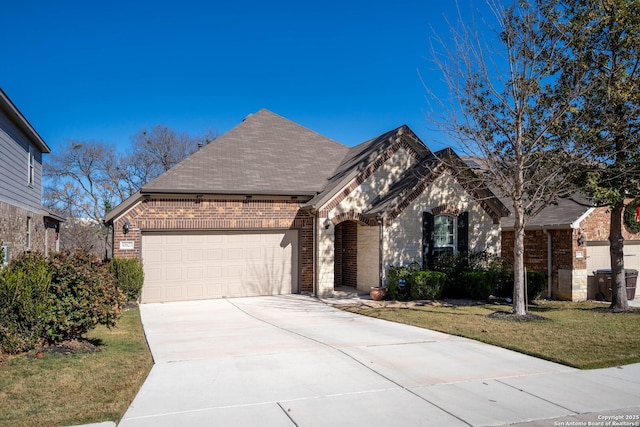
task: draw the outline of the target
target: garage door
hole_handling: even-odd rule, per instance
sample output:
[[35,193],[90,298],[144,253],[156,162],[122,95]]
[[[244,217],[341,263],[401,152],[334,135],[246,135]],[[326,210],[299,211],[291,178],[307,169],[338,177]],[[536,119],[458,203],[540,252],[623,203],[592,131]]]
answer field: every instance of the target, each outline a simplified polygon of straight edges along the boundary
[[298,272],[298,235],[296,230],[283,230],[274,232],[201,232],[189,234],[181,233],[143,233],[141,246],[145,276],[145,280],[142,293],[142,302],[160,302],[231,297],[283,294],[297,292]]
[[[595,270],[602,269],[610,269],[610,259],[609,246],[608,242],[587,242],[587,269],[588,275],[592,275]],[[623,250],[624,252],[624,260],[625,268],[640,270],[640,241],[625,241]]]

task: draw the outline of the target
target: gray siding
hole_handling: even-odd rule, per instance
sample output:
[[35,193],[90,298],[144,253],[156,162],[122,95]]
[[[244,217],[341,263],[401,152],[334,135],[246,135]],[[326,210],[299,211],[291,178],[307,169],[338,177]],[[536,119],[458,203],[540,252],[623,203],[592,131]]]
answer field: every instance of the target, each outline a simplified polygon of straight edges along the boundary
[[32,186],[28,185],[28,156],[30,144],[28,140],[9,119],[5,113],[0,110],[0,200],[15,206],[35,212],[39,211],[41,207],[42,179],[42,152],[35,145],[31,145],[35,156],[34,181]]

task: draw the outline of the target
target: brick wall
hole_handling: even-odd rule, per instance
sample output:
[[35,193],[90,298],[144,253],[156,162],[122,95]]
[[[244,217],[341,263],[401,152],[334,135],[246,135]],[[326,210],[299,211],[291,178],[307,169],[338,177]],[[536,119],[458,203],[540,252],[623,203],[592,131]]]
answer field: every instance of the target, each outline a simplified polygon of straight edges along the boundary
[[[607,207],[603,207],[599,208],[596,208],[586,219],[581,222],[580,226],[584,231],[585,237],[587,241],[608,241],[609,233],[610,214]],[[623,235],[625,240],[640,240],[640,233],[636,233],[629,229],[625,225],[623,228]]]
[[[0,242],[9,247],[10,256],[11,258],[27,250],[44,253],[50,253],[55,251],[58,234],[55,229],[48,228],[54,226],[49,223],[45,223],[45,219],[43,215],[26,210],[4,202],[0,202]],[[30,246],[27,248],[27,238],[26,227],[27,217],[31,217]],[[45,249],[45,241],[48,245]]]
[[[313,218],[306,212],[300,211],[298,200],[200,200],[192,199],[151,199],[142,201],[114,222],[114,256],[124,258],[141,257],[141,232],[157,230],[247,230],[293,229],[298,230],[300,241],[299,261],[300,265],[300,291],[310,293],[313,289]],[[124,241],[133,242],[134,250],[122,250],[119,245]],[[123,234],[123,224],[128,220],[131,224],[129,233]]]
[[[576,300],[586,299],[587,295],[586,279],[587,271],[588,245],[579,245],[579,240],[582,236],[585,242],[594,241],[608,241],[609,233],[610,214],[607,208],[597,208],[586,218],[581,222],[580,229],[549,230],[552,235],[553,257],[552,263],[553,279],[552,292],[555,297]],[[547,258],[546,254],[547,238],[541,230],[527,231],[525,238],[525,265],[529,269],[547,272]],[[502,237],[502,257],[513,260],[513,232],[503,230]],[[640,240],[640,233],[635,233],[624,226],[623,233],[625,240]]]
[[[578,246],[578,230],[568,229],[548,230],[551,235],[552,241],[552,293],[557,294],[559,282],[558,270],[586,269],[586,246]],[[541,230],[528,230],[525,235],[525,252],[524,257],[525,265],[528,270],[548,273],[548,236]],[[514,231],[502,231],[501,257],[513,263]],[[583,251],[584,258],[576,258],[576,251]]]

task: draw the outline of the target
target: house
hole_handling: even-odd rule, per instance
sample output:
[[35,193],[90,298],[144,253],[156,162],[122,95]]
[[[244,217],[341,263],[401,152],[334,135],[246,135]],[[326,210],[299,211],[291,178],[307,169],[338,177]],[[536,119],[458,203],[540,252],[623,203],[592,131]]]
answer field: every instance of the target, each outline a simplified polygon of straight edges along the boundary
[[384,282],[388,266],[424,262],[440,253],[488,250],[497,254],[500,250],[500,219],[509,212],[488,189],[469,185],[470,171],[450,149],[432,153],[407,126],[402,126],[354,147],[345,146],[266,110],[260,110],[147,185],[106,215],[105,222],[113,227],[114,257],[142,258],[145,275],[142,302],[153,302],[271,294],[306,293],[322,296],[330,295],[338,285],[365,291]]
[[1,88],[0,91],[0,240],[5,250],[5,264],[13,255],[26,251],[40,251],[46,255],[50,252],[58,250],[60,225],[65,219],[43,208],[41,203],[42,191],[42,162],[43,154],[50,153],[50,149],[39,135]]
[[[597,269],[610,269],[609,240],[608,242],[610,214],[606,207],[592,207],[566,199],[560,199],[557,204],[547,207],[527,224],[525,231],[525,265],[528,269],[547,273],[549,282],[548,289],[544,296],[571,301],[582,301],[597,298],[599,290],[596,274]],[[640,270],[640,233],[635,232],[626,225],[623,231],[624,239],[624,256],[625,268]],[[505,218],[502,222],[502,257],[513,260],[513,247],[514,243],[513,218]]]

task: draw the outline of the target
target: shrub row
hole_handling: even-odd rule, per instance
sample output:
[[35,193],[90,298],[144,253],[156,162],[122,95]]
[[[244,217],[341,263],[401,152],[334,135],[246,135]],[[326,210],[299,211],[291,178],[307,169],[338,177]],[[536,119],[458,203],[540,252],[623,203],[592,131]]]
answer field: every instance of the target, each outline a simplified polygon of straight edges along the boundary
[[[387,298],[395,300],[450,298],[462,299],[485,300],[491,295],[508,298],[513,298],[514,277],[509,265],[507,265],[498,257],[482,252],[468,255],[461,254],[444,256],[431,265],[429,270],[422,271],[416,268],[391,266],[388,271]],[[547,286],[546,274],[534,271],[527,271],[527,297],[529,301],[539,298]]]
[[25,253],[15,258],[0,273],[0,352],[16,353],[32,349],[41,342],[53,343],[80,338],[89,330],[100,324],[110,327],[114,327],[127,298],[136,299],[142,286],[142,267],[139,261],[115,260],[110,264],[106,264],[86,252],[79,251],[74,253],[55,253],[48,258],[36,253]]

